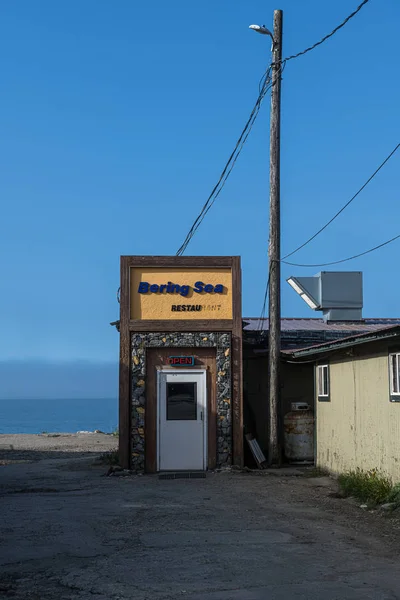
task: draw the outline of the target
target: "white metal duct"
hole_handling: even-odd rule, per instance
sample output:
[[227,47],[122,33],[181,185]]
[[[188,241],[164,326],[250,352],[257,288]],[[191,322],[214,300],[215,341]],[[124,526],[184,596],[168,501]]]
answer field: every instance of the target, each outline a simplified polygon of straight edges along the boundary
[[331,272],[323,271],[312,277],[296,277],[292,276],[286,280],[291,286],[310,307],[314,310],[322,311],[325,321],[349,321],[362,320],[363,295],[362,272]]

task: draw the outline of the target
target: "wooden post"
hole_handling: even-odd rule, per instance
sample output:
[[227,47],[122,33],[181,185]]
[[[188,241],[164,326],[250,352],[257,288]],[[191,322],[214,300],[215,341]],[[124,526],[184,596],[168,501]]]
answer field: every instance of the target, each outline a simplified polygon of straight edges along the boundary
[[281,10],[274,10],[272,82],[271,99],[270,134],[270,220],[269,243],[269,378],[269,437],[268,460],[269,464],[281,465],[281,449],[279,425],[280,419],[280,351],[281,339],[280,276],[281,272],[280,265],[280,117],[281,83],[282,35],[282,28],[283,14]]
[[131,374],[130,363],[131,347],[130,343],[131,337],[129,326],[130,311],[129,302],[130,295],[129,286],[130,280],[128,259],[122,255],[120,262],[120,280],[121,284],[120,305],[120,355],[119,378],[119,457],[120,465],[125,469],[129,469],[131,465],[131,397],[130,390]]

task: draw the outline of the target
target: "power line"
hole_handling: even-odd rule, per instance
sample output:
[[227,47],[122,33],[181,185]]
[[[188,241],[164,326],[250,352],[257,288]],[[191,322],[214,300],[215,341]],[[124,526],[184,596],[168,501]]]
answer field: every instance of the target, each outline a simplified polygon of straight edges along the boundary
[[[232,153],[229,158],[225,166],[217,183],[214,187],[198,216],[195,220],[184,241],[176,253],[177,256],[182,256],[205,216],[210,209],[221,192],[240,154],[258,115],[262,101],[271,86],[271,65],[260,80],[259,93],[256,103]],[[285,66],[287,61],[292,60],[309,52],[322,44],[348,23],[361,9],[370,0],[363,0],[363,2],[341,23],[331,32],[313,45],[294,55],[289,56],[281,61],[281,67],[279,75],[281,75]]]
[[267,285],[266,286],[263,306],[258,325],[257,330],[258,343],[262,342],[263,338],[263,324],[267,317],[266,316],[266,310],[267,302],[269,294],[270,281],[270,277],[268,277]]
[[[271,67],[270,65],[260,81],[260,92],[254,107],[246,124],[225,166],[217,183],[214,187],[206,202],[191,227],[184,241],[176,253],[177,257],[183,255],[191,240],[204,219],[206,215],[220,194],[228,178],[231,173],[242,150],[254,125],[260,110],[262,102],[270,88],[272,88]],[[279,75],[281,75],[286,64],[282,62]]]
[[267,308],[267,302],[269,294],[270,287],[270,283],[271,265],[269,265],[268,273],[268,277],[265,290],[263,304],[256,331],[258,335],[258,341],[261,342],[262,340],[263,326],[263,322],[266,318]]
[[269,292],[270,282],[270,268],[269,271],[268,278],[267,282],[264,297],[263,305],[260,317],[258,328],[258,332],[261,333],[262,329],[262,322],[266,317],[266,313],[267,301]]
[[283,61],[289,61],[304,55],[317,47],[322,44],[331,37],[338,31],[346,25],[353,17],[357,15],[360,10],[370,1],[368,0],[364,0],[347,18],[328,34],[322,38],[322,39],[311,46],[300,52],[294,55],[289,56]]
[[316,264],[300,264],[289,262],[284,260],[280,261],[288,265],[299,267],[322,267],[334,265],[346,262],[360,257],[370,253],[383,247],[391,243],[400,238],[400,234],[386,241],[381,244],[361,253],[352,256],[347,258],[336,261],[326,263]]
[[[258,115],[262,101],[268,91],[271,87],[271,66],[269,66],[266,72],[260,80],[259,93],[256,103],[232,153],[229,158],[222,172],[220,177],[199,214],[195,220],[184,241],[176,253],[177,257],[183,255],[191,240],[208,212],[220,194],[227,180],[230,175],[248,137]],[[348,23],[363,7],[370,0],[363,0],[359,6],[341,23],[328,34],[311,46],[302,51],[283,59],[280,64],[279,77],[285,68],[286,62],[304,55],[322,44]],[[308,243],[330,224],[328,224],[303,245]],[[266,295],[264,299],[265,306],[269,286],[267,283]],[[358,194],[357,194],[338,214],[352,202]],[[287,257],[297,252],[300,248],[290,253]],[[333,220],[339,215],[335,215]]]
[[[263,76],[264,82],[262,86],[260,81],[261,90],[248,120],[223,170],[217,183],[214,187],[203,207],[195,220],[184,241],[176,253],[177,257],[183,254],[199,226],[210,208],[221,191],[227,180],[248,136],[248,134],[251,130],[257,117],[263,99],[267,91],[267,87],[270,80],[271,66]],[[220,190],[218,189],[221,184]]]
[[374,178],[383,167],[390,159],[400,147],[400,142],[385,159],[375,171],[356,193],[352,197],[330,220],[313,235],[301,245],[291,252],[283,257],[282,261],[287,258],[293,255],[306,246],[328,227],[357,197]]

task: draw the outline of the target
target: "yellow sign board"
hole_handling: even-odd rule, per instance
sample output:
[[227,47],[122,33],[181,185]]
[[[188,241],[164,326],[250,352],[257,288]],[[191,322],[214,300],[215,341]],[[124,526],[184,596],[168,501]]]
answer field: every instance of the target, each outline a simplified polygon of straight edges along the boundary
[[230,268],[181,268],[131,267],[130,272],[130,318],[134,320],[200,320],[232,319],[232,272]]

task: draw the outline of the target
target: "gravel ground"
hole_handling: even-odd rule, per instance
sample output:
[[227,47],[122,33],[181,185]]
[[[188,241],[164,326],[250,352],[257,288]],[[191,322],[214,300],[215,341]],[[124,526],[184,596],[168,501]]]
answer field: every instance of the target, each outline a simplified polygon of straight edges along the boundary
[[[104,477],[107,467],[95,460],[96,454],[112,447],[110,436],[100,436],[101,442],[92,436],[65,436],[70,441],[59,445],[56,438],[29,436],[31,440],[13,440],[18,452],[37,452],[33,462],[6,465],[0,468],[0,598],[19,600],[81,599],[104,600],[175,600],[183,597],[192,600],[320,600],[394,600],[400,598],[400,578],[398,564],[400,548],[399,523],[395,517],[361,510],[353,501],[337,498],[335,481],[325,477],[315,479],[281,473],[261,475],[231,472],[209,473],[205,479],[159,480],[157,476]],[[64,452],[64,458],[37,459],[45,454],[43,443],[48,443],[49,454]],[[74,437],[79,444],[71,446]]]

